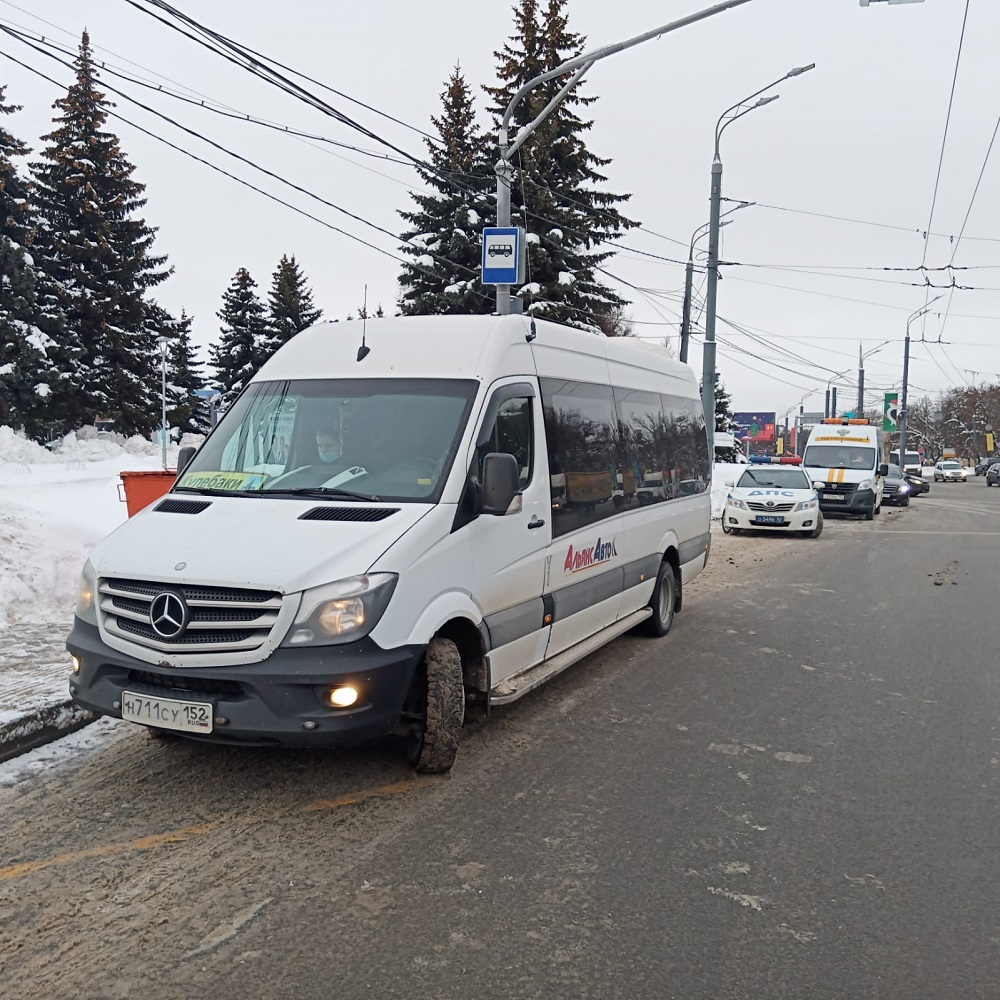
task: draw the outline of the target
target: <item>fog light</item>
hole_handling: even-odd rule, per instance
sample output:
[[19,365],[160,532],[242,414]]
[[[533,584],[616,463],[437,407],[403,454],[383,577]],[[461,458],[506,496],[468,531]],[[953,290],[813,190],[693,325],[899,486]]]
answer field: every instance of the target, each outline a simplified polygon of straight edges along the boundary
[[81,665],[80,660],[75,656],[71,656],[72,670],[74,674],[80,674]]
[[326,693],[326,700],[330,706],[336,708],[344,708],[352,706],[358,701],[359,695],[358,690],[350,686],[334,687]]

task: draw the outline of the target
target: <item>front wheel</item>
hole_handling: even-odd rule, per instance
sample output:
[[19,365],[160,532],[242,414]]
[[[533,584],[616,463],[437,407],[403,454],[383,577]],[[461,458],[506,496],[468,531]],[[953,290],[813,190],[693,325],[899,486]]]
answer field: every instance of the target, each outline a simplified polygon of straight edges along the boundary
[[873,508],[869,509],[865,511],[865,521],[872,521],[874,518],[875,509]]
[[678,585],[675,568],[668,562],[663,561],[660,566],[650,603],[652,616],[642,623],[642,628],[645,633],[653,637],[663,637],[668,633],[672,625],[675,610]]
[[465,698],[461,658],[457,645],[451,640],[438,636],[428,644],[423,660],[416,670],[404,707],[403,721],[409,723],[405,734],[407,759],[419,773],[445,773],[451,769],[455,761],[465,714]]
[[821,536],[824,525],[824,520],[821,513],[817,517],[817,522],[814,528],[804,533],[805,537],[818,538]]

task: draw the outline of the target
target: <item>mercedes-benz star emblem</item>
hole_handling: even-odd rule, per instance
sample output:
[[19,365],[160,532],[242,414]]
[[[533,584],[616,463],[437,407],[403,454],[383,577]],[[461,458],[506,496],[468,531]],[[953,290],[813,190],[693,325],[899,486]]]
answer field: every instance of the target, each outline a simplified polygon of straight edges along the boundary
[[189,609],[182,595],[172,591],[165,591],[157,595],[150,604],[149,619],[153,629],[162,639],[176,639],[184,632],[189,622],[190,616]]

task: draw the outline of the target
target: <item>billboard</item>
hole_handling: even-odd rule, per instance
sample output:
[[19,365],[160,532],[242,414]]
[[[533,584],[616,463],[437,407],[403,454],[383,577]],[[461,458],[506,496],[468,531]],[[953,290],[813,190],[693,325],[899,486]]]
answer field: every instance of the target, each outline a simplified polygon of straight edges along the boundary
[[771,443],[775,441],[776,416],[775,412],[741,412],[733,414],[733,419],[737,426],[736,435],[740,440],[747,441],[751,443]]

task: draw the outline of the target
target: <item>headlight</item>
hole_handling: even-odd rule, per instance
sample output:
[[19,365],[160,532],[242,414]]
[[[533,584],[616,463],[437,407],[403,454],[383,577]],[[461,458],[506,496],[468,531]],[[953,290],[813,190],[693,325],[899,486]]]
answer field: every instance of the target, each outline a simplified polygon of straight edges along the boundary
[[793,512],[803,511],[812,509],[818,507],[818,501],[815,497],[809,500],[800,502],[794,507]]
[[97,626],[98,622],[96,605],[97,597],[97,575],[94,567],[88,558],[84,566],[79,584],[75,613],[76,617],[90,625]]
[[747,510],[746,504],[742,501],[729,496],[727,499],[727,504],[735,508],[740,509]]
[[397,574],[375,573],[344,579],[303,592],[298,614],[282,646],[327,645],[355,641],[367,635],[375,626],[386,609],[398,578]]
[[907,483],[903,482],[898,487],[897,493],[904,493],[908,492],[910,487]]
[[859,483],[857,488],[860,492],[860,490],[873,490],[874,487],[873,480],[869,479],[865,479]]

